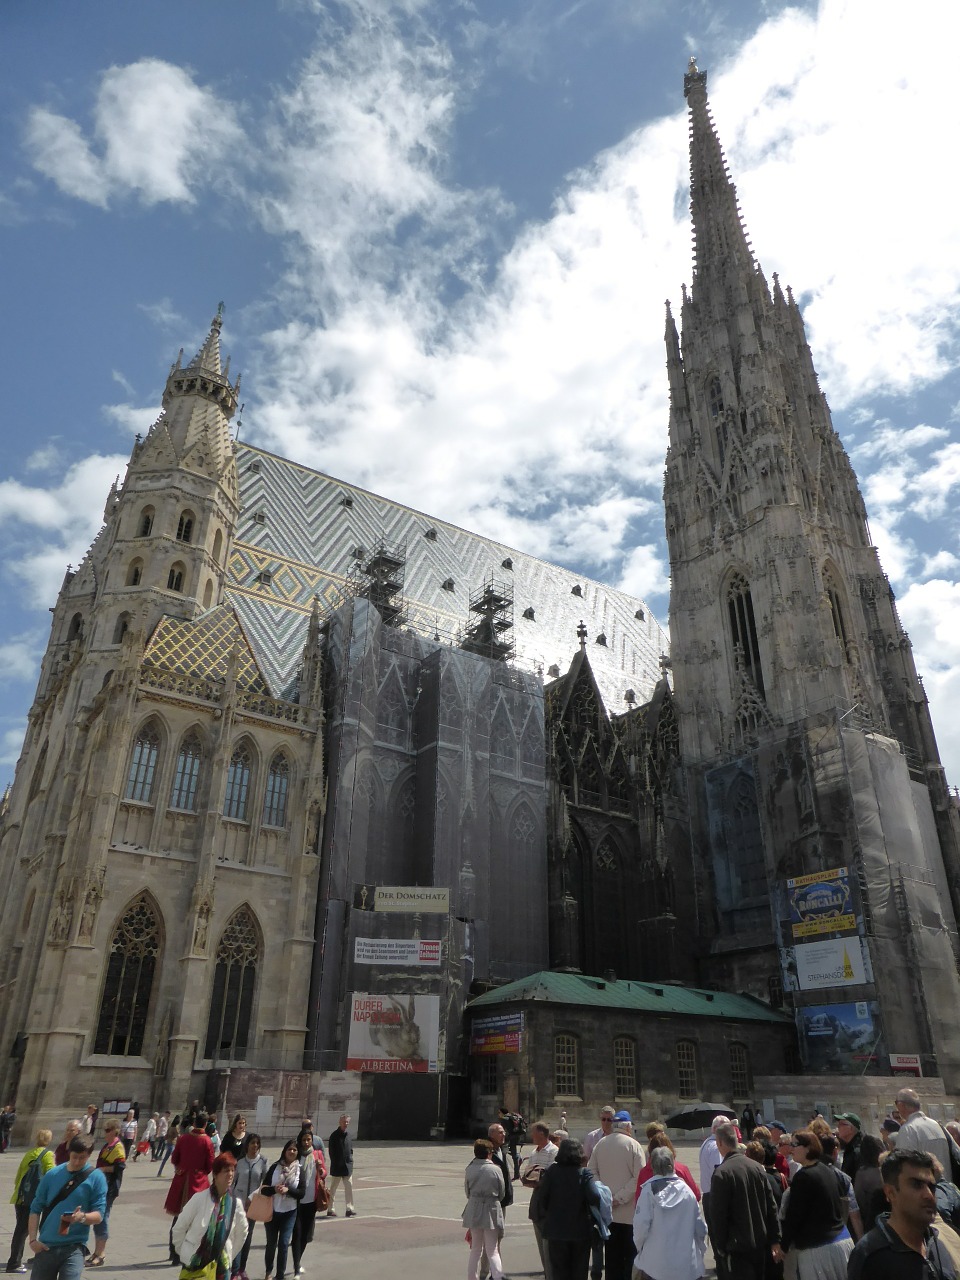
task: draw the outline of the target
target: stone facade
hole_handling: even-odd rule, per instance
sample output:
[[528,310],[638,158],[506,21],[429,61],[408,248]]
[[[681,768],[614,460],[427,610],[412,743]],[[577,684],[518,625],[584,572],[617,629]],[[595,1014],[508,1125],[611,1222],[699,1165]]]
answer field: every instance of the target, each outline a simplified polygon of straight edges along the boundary
[[873,971],[861,985],[802,991],[793,996],[802,1023],[803,1008],[851,1001],[876,1002],[878,1036],[870,1063],[883,1068],[885,1051],[921,1053],[926,1074],[939,1074],[960,1089],[960,1042],[948,1014],[958,1003],[956,910],[960,901],[960,839],[956,808],[950,804],[925,695],[868,527],[858,484],[819,387],[798,305],[774,276],[772,291],[753,256],[707,103],[706,77],[693,63],[685,80],[691,126],[691,208],[696,242],[693,291],[684,290],[680,336],[668,307],[666,338],[671,399],[664,496],[671,567],[671,665],[694,848],[702,851],[701,900],[696,915],[702,961],[718,984],[769,998],[781,982],[785,879],[847,867],[852,883],[852,908]]

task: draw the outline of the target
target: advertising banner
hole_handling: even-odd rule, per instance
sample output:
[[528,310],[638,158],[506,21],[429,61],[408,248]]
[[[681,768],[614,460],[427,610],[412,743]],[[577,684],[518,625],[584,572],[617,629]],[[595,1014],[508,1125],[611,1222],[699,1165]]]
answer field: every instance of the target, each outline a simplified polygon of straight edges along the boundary
[[351,997],[351,1017],[347,1063],[347,1070],[387,1073],[425,1073],[437,1071],[439,1035],[439,995],[375,994],[354,992]]
[[874,1002],[852,1002],[848,1003],[802,1007],[796,1010],[801,1053],[805,1068],[812,1073],[834,1073],[857,1074],[878,1066],[881,1056],[878,1005]]
[[920,1054],[899,1054],[891,1053],[889,1057],[890,1065],[894,1075],[904,1075],[918,1077],[922,1076],[922,1067]]
[[396,913],[448,914],[449,909],[449,889],[444,887],[422,886],[386,886],[362,884],[355,886],[354,899],[354,909]]
[[421,966],[439,967],[441,960],[441,941],[437,939],[396,939],[362,938],[357,937],[355,941],[354,963],[389,966]]
[[788,880],[786,884],[792,937],[798,939],[839,932],[853,932],[857,928],[851,900],[848,869],[842,867]]
[[522,1046],[523,1024],[523,1012],[474,1018],[471,1025],[470,1053],[476,1055],[511,1053],[520,1052]]
[[793,948],[796,975],[799,988],[805,990],[863,984],[868,981],[865,969],[860,937],[850,937],[826,939],[798,945]]

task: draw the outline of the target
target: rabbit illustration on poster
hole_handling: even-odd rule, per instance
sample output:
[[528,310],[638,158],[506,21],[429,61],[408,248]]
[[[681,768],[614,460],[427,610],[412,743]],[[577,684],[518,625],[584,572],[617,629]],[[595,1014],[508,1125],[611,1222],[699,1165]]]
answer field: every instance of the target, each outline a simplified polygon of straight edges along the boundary
[[393,1013],[384,1012],[379,1019],[371,1020],[369,1035],[372,1042],[391,1058],[409,1060],[421,1058],[421,1029],[414,1019],[416,1010],[415,997],[411,993],[407,1007],[392,996],[387,997]]

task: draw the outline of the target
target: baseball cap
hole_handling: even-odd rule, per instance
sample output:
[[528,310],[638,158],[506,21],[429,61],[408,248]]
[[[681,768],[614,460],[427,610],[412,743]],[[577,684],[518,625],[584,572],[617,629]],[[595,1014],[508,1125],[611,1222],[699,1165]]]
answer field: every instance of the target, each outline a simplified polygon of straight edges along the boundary
[[850,1112],[834,1114],[833,1121],[845,1121],[851,1124],[859,1131],[862,1129],[862,1124],[861,1119],[858,1114]]
[[632,1123],[632,1117],[628,1110],[620,1110],[614,1116],[614,1122],[625,1122]]

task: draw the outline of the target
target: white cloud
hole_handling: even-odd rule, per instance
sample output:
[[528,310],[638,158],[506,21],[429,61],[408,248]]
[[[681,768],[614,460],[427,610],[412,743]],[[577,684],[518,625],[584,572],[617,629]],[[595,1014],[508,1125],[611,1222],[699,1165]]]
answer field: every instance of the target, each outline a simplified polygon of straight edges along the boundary
[[159,415],[159,406],[135,406],[128,403],[122,404],[103,405],[102,410],[106,417],[124,431],[132,435],[137,433],[146,434],[150,427],[157,419]]
[[90,545],[102,521],[103,506],[112,481],[124,471],[127,460],[124,456],[91,455],[71,466],[60,484],[53,488],[30,486],[16,480],[0,481],[0,524],[7,547],[14,551],[7,563],[6,573],[19,580],[30,603],[36,606],[47,606],[55,599],[68,563],[78,564]]
[[34,678],[39,667],[39,658],[45,638],[37,631],[29,631],[0,643],[0,682],[26,680]]
[[192,203],[195,187],[216,173],[219,181],[230,166],[217,161],[235,161],[232,151],[241,145],[242,136],[233,107],[197,84],[187,70],[158,59],[146,58],[126,66],[109,68],[101,77],[93,112],[92,138],[88,140],[78,122],[43,107],[34,107],[27,120],[25,143],[35,168],[56,183],[65,194],[105,208],[113,196],[135,193],[145,205],[166,201]]
[[14,767],[19,759],[23,745],[27,724],[26,716],[15,722],[12,727],[6,727],[0,730],[0,765],[9,770],[9,781],[13,780]]
[[56,436],[46,444],[33,451],[25,460],[23,464],[25,470],[30,472],[51,471],[62,463],[63,457],[62,445]]
[[664,596],[669,590],[669,575],[667,566],[663,558],[661,547],[655,544],[647,544],[634,547],[624,559],[619,582],[615,585],[621,590],[644,599],[654,596]]
[[949,782],[960,783],[960,720],[955,715],[937,714],[937,709],[947,710],[960,704],[960,583],[941,579],[911,585],[898,601],[900,617],[913,642],[915,661],[931,705],[941,756],[947,768]]

